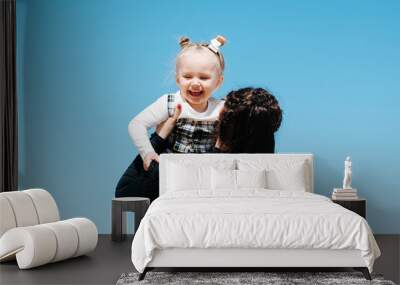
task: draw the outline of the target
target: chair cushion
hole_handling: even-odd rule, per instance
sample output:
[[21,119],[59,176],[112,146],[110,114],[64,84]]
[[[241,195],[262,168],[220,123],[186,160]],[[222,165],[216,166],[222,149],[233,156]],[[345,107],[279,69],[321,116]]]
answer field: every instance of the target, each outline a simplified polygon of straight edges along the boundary
[[94,250],[97,244],[98,238],[97,228],[93,222],[85,218],[76,218],[68,220],[26,227],[19,227],[8,230],[0,239],[0,261],[7,260],[16,255],[17,262],[20,269],[26,269],[61,260],[82,255]]
[[2,219],[0,225],[0,237],[7,231],[15,227],[20,227],[31,226],[44,223],[55,222],[59,220],[59,214],[57,205],[50,193],[43,189],[31,189],[23,191],[13,191],[0,193],[0,211]]
[[59,212],[56,203],[51,194],[47,191],[43,189],[30,189],[21,192],[28,194],[34,203],[37,215],[38,215],[39,223],[40,224],[55,222],[60,220]]
[[38,217],[35,209],[35,205],[29,195],[21,191],[13,191],[11,192],[5,192],[1,193],[2,197],[6,198],[10,204],[17,227],[22,227],[36,225],[39,223]]
[[1,195],[0,196],[0,215],[1,219],[0,226],[0,237],[6,232],[11,229],[17,227],[16,222],[12,207],[9,201],[5,196]]

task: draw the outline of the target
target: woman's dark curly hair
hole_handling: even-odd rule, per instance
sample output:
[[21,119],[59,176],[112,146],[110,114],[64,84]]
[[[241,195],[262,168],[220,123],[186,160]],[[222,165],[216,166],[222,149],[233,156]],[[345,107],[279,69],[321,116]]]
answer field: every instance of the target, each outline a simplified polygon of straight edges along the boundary
[[233,91],[228,94],[223,109],[220,114],[218,128],[218,135],[221,145],[221,151],[235,153],[274,153],[275,147],[275,142],[274,133],[279,129],[282,119],[282,111],[276,98],[267,90],[260,88],[252,88],[248,87]]

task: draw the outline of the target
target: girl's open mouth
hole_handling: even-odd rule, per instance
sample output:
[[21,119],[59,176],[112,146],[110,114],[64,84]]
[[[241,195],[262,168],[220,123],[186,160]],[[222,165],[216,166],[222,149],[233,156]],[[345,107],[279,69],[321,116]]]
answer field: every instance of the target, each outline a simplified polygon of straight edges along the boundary
[[203,93],[203,91],[194,91],[188,90],[189,95],[193,96],[194,97],[198,97],[202,95]]

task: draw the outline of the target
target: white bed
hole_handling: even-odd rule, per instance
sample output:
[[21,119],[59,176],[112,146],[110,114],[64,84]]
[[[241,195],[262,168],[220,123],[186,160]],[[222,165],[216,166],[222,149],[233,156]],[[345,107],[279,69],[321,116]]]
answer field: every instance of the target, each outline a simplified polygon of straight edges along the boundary
[[381,254],[366,220],[356,214],[332,202],[327,198],[313,193],[313,155],[307,154],[162,154],[160,165],[160,197],[151,204],[135,235],[132,246],[132,262],[143,278],[148,268],[161,267],[348,267],[360,268],[368,279],[375,260]]

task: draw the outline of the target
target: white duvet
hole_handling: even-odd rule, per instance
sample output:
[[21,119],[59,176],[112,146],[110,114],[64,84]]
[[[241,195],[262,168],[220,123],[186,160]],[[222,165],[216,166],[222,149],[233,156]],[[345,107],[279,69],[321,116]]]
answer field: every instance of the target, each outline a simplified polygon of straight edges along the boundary
[[141,222],[132,244],[132,261],[136,269],[141,273],[152,258],[155,249],[176,248],[271,248],[278,249],[282,248],[297,249],[359,249],[371,273],[374,261],[380,255],[380,251],[365,219],[354,213],[332,202],[328,198],[307,192],[248,189],[239,191],[211,193],[192,191],[173,192],[165,194],[154,201]]

